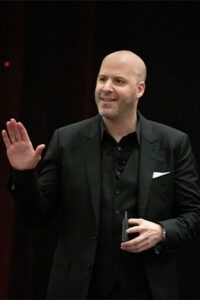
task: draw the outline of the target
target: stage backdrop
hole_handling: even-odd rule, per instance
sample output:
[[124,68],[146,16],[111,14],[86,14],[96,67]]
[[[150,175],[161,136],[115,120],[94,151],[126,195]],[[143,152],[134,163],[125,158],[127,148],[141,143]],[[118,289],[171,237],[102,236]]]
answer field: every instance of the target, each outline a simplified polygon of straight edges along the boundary
[[[92,116],[97,112],[93,96],[96,77],[101,59],[110,52],[123,49],[134,51],[142,57],[147,64],[148,74],[146,93],[140,101],[139,110],[147,117],[167,124],[187,132],[190,136],[198,166],[200,168],[199,101],[199,90],[200,48],[199,44],[200,28],[200,4],[196,1],[145,1],[54,1],[22,1],[4,2],[0,1],[0,128],[4,128],[6,120],[13,117],[23,122],[27,128],[34,145],[41,143],[48,143],[53,131],[58,127]],[[52,257],[57,237],[57,220],[40,229],[31,230],[26,227],[6,188],[10,170],[2,140],[0,146],[0,264],[0,298],[24,299],[45,298]],[[179,271],[180,293],[183,299],[200,298],[199,274],[200,266],[200,240],[199,238],[179,250],[177,255]]]

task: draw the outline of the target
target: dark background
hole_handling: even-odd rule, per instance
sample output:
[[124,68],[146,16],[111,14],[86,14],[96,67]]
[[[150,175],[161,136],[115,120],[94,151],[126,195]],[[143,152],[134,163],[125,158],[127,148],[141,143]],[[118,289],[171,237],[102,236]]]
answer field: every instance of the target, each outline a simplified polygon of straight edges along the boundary
[[[195,1],[44,1],[0,1],[0,129],[4,129],[6,120],[13,117],[23,122],[27,128],[35,146],[41,143],[48,143],[53,131],[58,127],[92,116],[97,112],[93,98],[93,93],[99,65],[103,57],[110,52],[123,49],[131,50],[141,56],[147,64],[148,74],[146,94],[141,98],[139,106],[140,112],[147,117],[180,129],[189,134],[199,169],[200,169],[200,146],[199,125],[200,99],[199,94],[200,78],[199,74],[200,64],[200,3]],[[30,231],[24,224],[17,209],[6,188],[10,170],[6,157],[5,148],[1,139],[0,147],[0,299],[22,299],[45,298],[46,290],[52,257],[57,235],[56,220],[43,228]],[[200,238],[179,249],[177,253],[181,299],[200,299]],[[8,60],[10,66],[5,65]]]

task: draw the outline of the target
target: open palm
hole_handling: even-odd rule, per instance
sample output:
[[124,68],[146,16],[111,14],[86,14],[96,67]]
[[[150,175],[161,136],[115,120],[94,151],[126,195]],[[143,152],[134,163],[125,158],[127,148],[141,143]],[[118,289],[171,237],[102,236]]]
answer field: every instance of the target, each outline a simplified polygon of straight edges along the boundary
[[7,122],[7,131],[5,130],[2,131],[2,135],[7,151],[7,155],[10,163],[12,167],[18,170],[27,170],[35,168],[41,158],[41,154],[43,149],[46,148],[44,144],[39,145],[36,149],[34,149],[26,130],[22,123],[18,122],[15,121],[15,119],[11,119],[11,120]]

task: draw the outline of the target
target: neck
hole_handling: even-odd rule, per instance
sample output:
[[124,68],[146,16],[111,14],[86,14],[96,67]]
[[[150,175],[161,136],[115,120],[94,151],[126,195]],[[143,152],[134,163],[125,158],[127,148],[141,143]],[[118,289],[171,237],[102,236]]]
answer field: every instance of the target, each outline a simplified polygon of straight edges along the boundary
[[121,120],[119,119],[108,119],[104,117],[103,118],[106,128],[111,136],[118,142],[125,136],[132,132],[133,132],[136,130],[137,120],[137,116],[136,113],[132,119]]

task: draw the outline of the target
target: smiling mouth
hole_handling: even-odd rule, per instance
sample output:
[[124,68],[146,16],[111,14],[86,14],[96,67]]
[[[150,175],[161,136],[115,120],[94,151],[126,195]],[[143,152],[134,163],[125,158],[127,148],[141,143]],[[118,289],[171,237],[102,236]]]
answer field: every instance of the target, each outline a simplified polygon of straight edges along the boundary
[[112,102],[116,100],[113,98],[100,98],[102,101],[107,102]]

